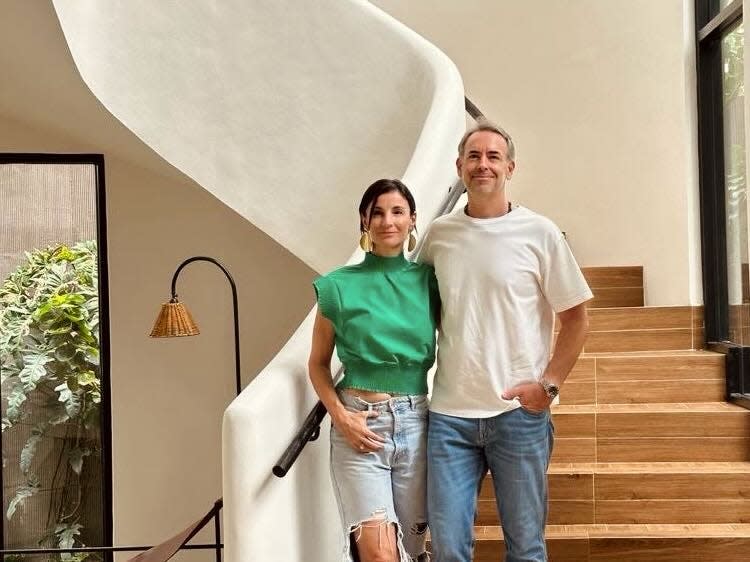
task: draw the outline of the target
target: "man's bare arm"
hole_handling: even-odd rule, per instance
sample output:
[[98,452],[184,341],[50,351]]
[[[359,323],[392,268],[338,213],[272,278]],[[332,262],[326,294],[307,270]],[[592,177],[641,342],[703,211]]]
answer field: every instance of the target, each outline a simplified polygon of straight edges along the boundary
[[[576,362],[581,352],[588,330],[588,320],[585,303],[582,303],[558,314],[561,325],[553,354],[542,376],[544,380],[555,385],[559,388],[563,384]],[[524,383],[507,390],[501,396],[508,401],[518,397],[523,407],[531,411],[541,411],[549,407],[552,401],[540,383]]]
[[543,375],[544,379],[558,386],[563,384],[576,362],[582,350],[588,330],[588,320],[585,302],[572,308],[563,311],[558,314],[561,325],[552,357]]

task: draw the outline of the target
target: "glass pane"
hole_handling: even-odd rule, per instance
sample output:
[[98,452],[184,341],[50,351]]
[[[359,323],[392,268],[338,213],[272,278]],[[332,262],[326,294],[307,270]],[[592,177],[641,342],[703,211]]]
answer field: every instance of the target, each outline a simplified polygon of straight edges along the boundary
[[[2,488],[3,494],[2,537],[5,548],[54,548],[104,544],[103,483],[100,403],[98,265],[96,217],[96,167],[92,164],[1,164],[0,169],[0,359],[2,422]],[[102,555],[97,554],[62,557],[68,560],[102,561]],[[60,554],[22,557],[34,561],[61,560]]]
[[744,41],[744,26],[740,24],[722,38],[722,67],[725,186],[729,309],[729,340],[739,343],[750,343],[750,316],[747,311],[750,302],[750,290],[748,280],[748,223],[745,158],[744,103],[744,76],[743,63]]

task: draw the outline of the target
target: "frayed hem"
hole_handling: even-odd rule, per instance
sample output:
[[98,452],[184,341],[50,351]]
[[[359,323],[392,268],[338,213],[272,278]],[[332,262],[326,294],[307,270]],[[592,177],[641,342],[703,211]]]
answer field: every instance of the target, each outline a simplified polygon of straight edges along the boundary
[[344,539],[344,547],[342,555],[342,562],[355,562],[353,555],[353,549],[356,548],[356,544],[352,544],[351,537],[355,535],[355,543],[358,542],[363,527],[379,527],[379,542],[390,524],[395,525],[396,531],[396,548],[399,556],[398,562],[428,562],[429,558],[426,551],[417,558],[412,558],[407,552],[403,544],[403,532],[400,522],[389,519],[385,509],[373,511],[372,517],[350,525]]

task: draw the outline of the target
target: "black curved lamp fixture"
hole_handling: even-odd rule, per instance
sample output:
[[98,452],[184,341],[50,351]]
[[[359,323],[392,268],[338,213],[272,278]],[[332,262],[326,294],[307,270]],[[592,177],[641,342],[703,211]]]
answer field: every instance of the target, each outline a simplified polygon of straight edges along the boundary
[[239,334],[238,303],[236,284],[228,271],[220,262],[213,258],[204,256],[194,256],[183,261],[178,267],[173,275],[171,285],[171,297],[169,302],[163,304],[150,335],[155,338],[192,336],[201,333],[187,308],[179,301],[176,291],[176,282],[181,271],[189,264],[196,261],[204,261],[216,265],[225,275],[231,287],[233,308],[234,331],[235,369],[235,380],[237,396],[242,391],[241,380]]

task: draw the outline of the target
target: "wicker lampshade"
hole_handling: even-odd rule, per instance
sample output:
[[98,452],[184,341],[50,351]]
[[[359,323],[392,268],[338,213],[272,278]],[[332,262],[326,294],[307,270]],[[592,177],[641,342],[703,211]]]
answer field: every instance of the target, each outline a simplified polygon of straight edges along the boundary
[[174,298],[169,302],[163,304],[149,337],[177,337],[198,335],[200,332],[191,315],[184,305]]

